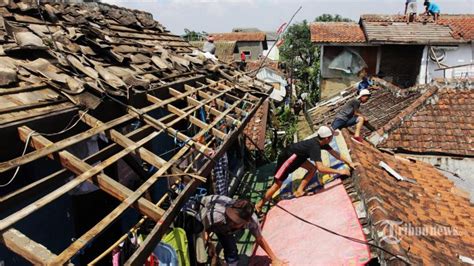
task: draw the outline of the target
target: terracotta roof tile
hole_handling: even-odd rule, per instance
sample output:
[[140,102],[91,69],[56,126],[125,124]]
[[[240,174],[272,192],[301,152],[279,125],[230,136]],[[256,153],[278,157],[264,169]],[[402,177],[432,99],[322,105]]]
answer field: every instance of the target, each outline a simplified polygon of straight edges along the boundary
[[311,36],[311,41],[317,43],[362,43],[367,42],[363,31],[358,23],[348,22],[315,22],[310,24]]
[[454,155],[469,156],[474,155],[474,89],[433,88],[429,90],[413,104],[402,112],[398,117],[398,121],[391,121],[384,128],[385,132],[389,135],[379,146],[384,148],[397,149],[414,152],[431,153],[441,153]]
[[[381,79],[376,79],[376,82],[380,88],[380,89],[372,91],[372,96],[368,103],[361,105],[361,111],[369,120],[372,125],[378,129],[382,127],[387,123],[399,115],[401,111],[409,106],[422,95],[419,91],[414,88],[410,89],[401,89]],[[337,112],[346,102],[355,97],[355,91],[348,89],[345,97],[337,96],[325,102],[310,110],[309,111],[314,127],[317,128],[322,125],[327,125],[332,123]],[[363,133],[367,133],[365,130]]]
[[[353,181],[362,199],[366,205],[373,235],[377,243],[395,254],[408,258],[411,264],[459,264],[458,255],[472,256],[474,249],[473,241],[474,237],[474,207],[467,198],[458,195],[452,182],[430,165],[422,162],[415,162],[384,153],[367,144],[357,145],[352,142],[347,130],[343,130],[353,161],[358,162],[362,165],[356,169],[353,175]],[[414,179],[416,183],[398,181],[378,165],[381,160],[403,176]],[[395,229],[395,235],[400,242],[391,244],[381,240],[387,235],[390,221],[402,223],[391,228]],[[433,233],[425,235],[417,235],[416,228],[424,228],[424,230],[451,230],[455,233]],[[388,264],[398,264],[398,260],[389,260]]]
[[[246,147],[250,150],[264,150],[265,145],[266,133],[267,115],[268,117],[269,103],[267,99],[260,107],[257,111],[244,130],[244,134],[253,140],[246,139]],[[257,147],[254,145],[256,143]]]
[[210,34],[214,37],[215,41],[257,41],[261,42],[266,41],[266,36],[265,32],[233,32],[229,33],[216,33]]
[[[441,15],[437,24],[434,23],[431,17],[427,19],[419,15],[415,23],[406,24],[406,18],[402,15],[388,15],[368,14],[360,16],[362,22],[370,25],[383,26],[386,28],[391,25],[391,32],[395,31],[394,26],[399,25],[405,28],[396,28],[402,32],[406,33],[409,29],[414,30],[414,27],[422,27],[422,29],[429,27],[436,27],[438,33],[441,28],[440,26],[448,26],[450,29],[450,35],[455,39],[462,39],[466,41],[472,41],[474,38],[474,15],[470,14],[443,14]],[[384,36],[388,37],[389,31],[385,31]],[[369,38],[369,42],[372,38],[368,32]],[[418,40],[421,34],[417,34],[417,38]]]

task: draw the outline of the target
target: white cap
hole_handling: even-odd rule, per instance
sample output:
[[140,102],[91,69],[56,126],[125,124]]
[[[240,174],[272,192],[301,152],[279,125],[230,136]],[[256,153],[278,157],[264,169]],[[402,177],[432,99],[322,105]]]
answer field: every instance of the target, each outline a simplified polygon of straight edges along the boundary
[[328,127],[326,126],[322,126],[318,129],[317,134],[320,138],[325,138],[329,137],[333,135],[333,131]]
[[357,97],[359,99],[360,97],[368,95],[369,96],[371,95],[370,91],[367,89],[362,89]]

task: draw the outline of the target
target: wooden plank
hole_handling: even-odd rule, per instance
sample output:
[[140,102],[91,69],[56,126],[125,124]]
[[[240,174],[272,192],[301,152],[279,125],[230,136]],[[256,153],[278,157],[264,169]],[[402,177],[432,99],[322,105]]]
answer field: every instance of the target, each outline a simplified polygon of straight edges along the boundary
[[[123,200],[129,196],[133,191],[118,182],[105,174],[101,173],[101,174],[96,175],[96,179],[93,178],[86,180],[96,185],[101,189],[119,200]],[[66,151],[63,151],[59,153],[60,160],[63,166],[77,175],[90,170],[92,166],[82,161],[72,154]],[[164,212],[161,208],[156,208],[154,204],[144,198],[140,198],[137,202],[136,208],[145,215],[156,221],[160,219]],[[31,147],[40,148],[54,144],[50,141],[42,136],[33,136],[31,140]],[[25,126],[20,128],[19,129],[20,135],[26,137],[32,130]]]
[[30,239],[18,230],[12,228],[6,231],[1,234],[1,241],[6,247],[30,262],[35,265],[45,265],[57,256],[49,250],[44,246]]
[[133,119],[133,116],[129,115],[125,115],[111,121],[105,125],[100,127],[92,128],[86,131],[79,134],[55,143],[54,145],[48,146],[42,149],[34,151],[17,158],[4,162],[0,163],[0,173],[7,171],[16,167],[33,161],[63,149],[69,146],[77,143],[93,136],[103,131]]
[[[121,117],[120,117],[108,122],[104,125],[99,127],[92,128],[86,131],[79,134],[55,143],[55,144],[33,152],[24,155],[5,162],[0,163],[0,173],[10,170],[16,167],[33,161],[63,149],[69,146],[77,143],[93,136],[99,133],[109,129],[126,122],[136,117],[136,115],[127,114]],[[177,100],[178,99],[167,99],[160,104],[156,104],[146,107],[142,109],[136,109],[132,107],[135,114],[137,113],[142,114],[162,107],[170,102]],[[179,97],[183,98],[187,96],[186,95]],[[192,93],[191,91],[188,95]],[[197,90],[202,89],[198,88]]]
[[43,89],[47,87],[47,84],[43,83],[38,83],[40,84],[35,84],[27,86],[15,88],[1,89],[0,90],[0,96],[11,94],[16,94],[20,93],[33,91]]
[[[134,151],[134,153],[148,163],[159,169],[166,164],[166,160],[162,159],[157,155],[143,147],[141,147]],[[124,148],[136,144],[132,140],[123,135],[119,132],[113,129],[109,130],[108,137],[113,141],[117,143]],[[87,124],[91,126],[98,126],[104,123],[95,118],[87,114],[83,115],[83,121]],[[174,166],[171,170],[175,173],[184,173],[180,169]],[[185,178],[186,183],[191,180]]]
[[[39,193],[42,189],[46,187],[51,186],[50,183],[59,182],[66,178],[70,175],[66,169],[62,169],[58,171],[41,179],[27,185],[7,195],[0,198],[0,206],[7,208],[12,204],[17,204],[21,200],[20,197],[26,198],[29,195],[33,195]],[[110,145],[94,154],[91,155],[83,160],[88,163],[92,163],[102,159],[105,157],[110,156],[118,150],[119,145],[114,143]],[[138,137],[139,138],[143,136],[143,134],[147,134],[150,132],[146,132],[150,129],[150,126],[146,125],[126,135],[127,137],[134,138]],[[20,139],[25,142],[27,139]]]
[[[212,114],[216,116],[220,114],[222,112],[217,109],[209,106],[210,105],[205,105],[204,107],[206,111],[206,112],[210,112]],[[201,103],[199,101],[193,98],[188,96],[186,99],[188,104],[195,106],[197,106]],[[232,123],[236,123],[238,124],[241,122],[229,115],[225,117]],[[170,93],[173,95],[180,92],[175,91],[177,90],[170,89]]]
[[[190,122],[199,127],[203,129],[207,127],[207,123],[204,122],[198,119],[192,115],[191,115],[187,117],[190,121]],[[180,109],[169,104],[167,107],[168,111],[169,111],[178,115],[183,115],[185,112]],[[225,139],[226,135],[225,133],[215,128],[212,128],[211,133],[222,140]],[[155,103],[159,103],[162,101],[161,100],[155,97],[148,94],[147,99],[151,102]]]
[[[199,184],[199,182],[193,182],[188,184],[183,192],[173,201],[171,206],[165,213],[160,221],[155,226],[145,240],[127,261],[124,265],[143,265],[143,264],[149,256],[162,237],[173,220],[176,213],[184,202],[195,190]],[[264,96],[259,103],[251,110],[249,116],[243,121],[241,126],[236,131],[232,132],[230,137],[220,148],[216,153],[213,158],[219,158],[236,139],[245,127],[248,122],[266,98]],[[212,168],[213,162],[214,161],[208,160],[202,168],[200,169],[199,174],[203,176],[207,176]],[[225,116],[225,111],[221,116],[217,120],[223,119]],[[230,109],[226,111],[232,110]]]
[[45,196],[37,200],[29,205],[1,220],[0,221],[0,232],[8,228],[15,223],[49,203],[63,195],[78,185],[95,175],[99,173],[107,167],[111,165],[131,152],[137,148],[145,144],[162,132],[154,132],[137,142],[136,145],[130,146],[109,158],[94,166],[94,167],[78,176],[61,187],[57,189]]
[[0,110],[0,114],[15,112],[22,111],[30,109],[43,107],[47,106],[51,106],[67,102],[67,99],[64,98],[53,101],[45,101],[32,103],[19,105],[20,106],[13,106],[1,109]]
[[174,155],[170,161],[169,161],[153,175],[117,207],[92,228],[75,241],[65,250],[54,259],[51,264],[53,265],[64,264],[96,236],[106,228],[128,208],[160,178],[165,176],[166,171],[182,156],[186,153],[189,147],[184,146],[178,153]]

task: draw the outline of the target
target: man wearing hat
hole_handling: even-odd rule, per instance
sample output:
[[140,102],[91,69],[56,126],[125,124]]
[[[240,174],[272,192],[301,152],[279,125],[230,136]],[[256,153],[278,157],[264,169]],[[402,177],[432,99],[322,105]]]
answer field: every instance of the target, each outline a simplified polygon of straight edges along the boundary
[[254,205],[248,200],[235,200],[226,196],[216,195],[205,196],[201,201],[201,206],[199,213],[199,217],[206,231],[215,233],[224,250],[224,256],[228,265],[238,265],[239,257],[234,233],[247,228],[256,239],[256,243],[264,249],[270,258],[272,265],[285,265],[287,262],[280,260],[274,253],[267,242],[262,235],[261,229],[258,223],[258,219],[254,212]]
[[[257,212],[260,212],[265,202],[269,201],[276,191],[282,186],[283,182],[288,176],[292,172],[301,167],[307,170],[307,173],[294,195],[297,197],[304,195],[304,190],[316,171],[326,174],[331,174],[348,175],[351,173],[346,169],[333,169],[322,164],[321,153],[321,149],[328,151],[331,155],[347,164],[353,169],[356,165],[351,162],[347,159],[342,157],[338,152],[332,149],[329,145],[333,137],[334,133],[328,126],[321,126],[317,132],[317,136],[313,138],[296,143],[294,143],[283,149],[278,158],[277,163],[276,171],[274,176],[275,180],[274,184],[269,188],[262,199],[256,205]],[[314,163],[312,163],[307,159],[311,159]]]
[[205,52],[209,52],[209,53],[214,55],[216,50],[216,47],[214,43],[214,38],[213,36],[209,36],[203,46],[203,51]]
[[362,139],[360,136],[362,125],[366,124],[366,127],[372,131],[375,131],[375,128],[369,124],[367,119],[359,112],[359,108],[362,103],[366,103],[369,99],[371,95],[370,91],[367,89],[362,89],[356,99],[353,99],[347,102],[338,112],[335,117],[335,119],[330,126],[335,130],[350,127],[356,125],[354,136],[350,138],[356,142],[360,144],[364,141]]

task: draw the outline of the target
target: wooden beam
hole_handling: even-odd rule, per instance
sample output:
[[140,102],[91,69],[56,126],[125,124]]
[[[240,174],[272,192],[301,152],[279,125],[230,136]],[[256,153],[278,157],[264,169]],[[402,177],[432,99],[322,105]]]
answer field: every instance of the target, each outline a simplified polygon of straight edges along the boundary
[[[218,109],[211,107],[210,106],[206,104],[204,107],[207,113],[208,112],[209,112],[214,115],[217,116],[222,113]],[[188,96],[186,99],[188,104],[195,106],[198,106],[200,103],[200,101]],[[226,119],[230,121],[228,122],[240,124],[240,121],[236,119],[229,115],[228,116],[227,114]],[[170,93],[173,95],[179,93],[179,92],[173,89],[170,89]]]
[[[96,185],[101,189],[119,200],[123,200],[129,196],[133,191],[118,182],[105,174],[101,173],[96,176],[97,180],[93,178],[86,180]],[[92,166],[82,161],[72,154],[66,151],[63,151],[59,153],[60,160],[63,166],[77,175],[79,175],[92,169]],[[136,208],[145,215],[156,221],[160,219],[164,212],[164,210],[158,208],[152,203],[144,198],[140,198],[137,203]],[[33,136],[31,142],[32,147],[40,148],[54,144],[50,141],[42,136]],[[21,136],[26,136],[33,131],[25,126],[18,129]]]
[[[130,106],[130,109],[133,109],[135,114],[134,115],[128,114],[108,122],[104,125],[99,127],[92,128],[86,131],[79,134],[55,143],[55,144],[44,148],[13,159],[5,162],[0,163],[0,173],[10,170],[16,167],[33,161],[63,149],[71,145],[75,144],[99,133],[109,129],[126,122],[136,117],[136,113],[142,114],[159,108],[164,106],[169,103],[179,99],[184,98],[189,95],[195,92],[188,92],[184,93],[178,97],[171,98],[163,101],[161,104],[156,104],[146,107],[142,109],[137,109]],[[197,91],[203,88],[197,88],[196,91]]]
[[[134,154],[138,156],[145,161],[155,167],[159,169],[166,164],[166,160],[163,159],[157,155],[143,147],[139,147],[138,149],[134,151]],[[111,140],[117,143],[124,148],[135,144],[133,141],[114,129],[110,129],[108,134]],[[87,124],[91,126],[99,126],[105,123],[87,114],[83,114],[83,121]],[[172,172],[177,173],[184,173],[180,169],[175,166],[172,167]],[[186,178],[185,177],[185,181],[188,182],[191,180]]]
[[[226,102],[220,99],[216,99],[216,102],[221,108],[226,109],[228,108],[229,103]],[[213,96],[203,91],[199,91],[198,94],[199,96],[204,98],[207,99],[211,99]],[[247,114],[247,112],[238,107],[235,108],[236,113],[243,117]],[[243,100],[241,99],[240,99],[238,100]]]
[[44,246],[30,239],[18,230],[12,228],[6,231],[1,234],[1,241],[6,247],[30,262],[35,265],[45,265],[57,256],[49,250]]
[[[149,256],[162,237],[173,220],[176,213],[181,207],[184,202],[195,190],[199,184],[199,182],[192,182],[187,185],[185,189],[172,203],[169,209],[165,213],[160,221],[155,226],[145,240],[127,261],[124,265],[142,265]],[[251,112],[250,115],[236,131],[232,132],[230,138],[224,143],[213,157],[214,158],[219,158],[235,140],[240,133],[261,104],[266,99],[262,99]],[[214,161],[208,160],[199,172],[203,176],[207,176]],[[226,113],[233,109],[229,108],[216,119],[213,123],[215,123],[225,117]],[[236,105],[241,102],[237,102],[233,104]],[[206,131],[201,131],[198,135],[202,133]]]
[[[189,114],[188,118],[190,122],[199,127],[203,129],[207,127],[208,124],[198,119],[194,116]],[[185,112],[170,104],[168,104],[167,107],[168,111],[178,115],[183,115]],[[225,139],[226,135],[225,133],[215,128],[212,128],[211,133],[222,140]],[[162,101],[161,100],[153,96],[148,94],[147,97],[148,100],[153,103],[159,103]]]
[[78,176],[59,188],[50,193],[18,211],[1,220],[0,221],[0,232],[8,228],[15,223],[49,203],[63,195],[93,176],[98,174],[106,168],[125,156],[134,150],[143,145],[162,132],[154,132],[137,142],[136,145],[130,146],[109,158],[94,166],[94,167]]
[[112,223],[144,193],[161,177],[164,177],[164,175],[175,162],[188,151],[189,147],[183,147],[176,155],[154,174],[116,208],[92,228],[89,230],[74,242],[51,262],[52,265],[64,264],[79,251],[97,235],[105,229]]
[[175,200],[171,202],[171,206],[167,210],[160,221],[157,223],[145,240],[141,243],[139,247],[126,262],[125,265],[143,265],[144,263],[169,227],[180,208],[186,200],[187,200],[200,184],[197,180],[192,180],[178,196]]

